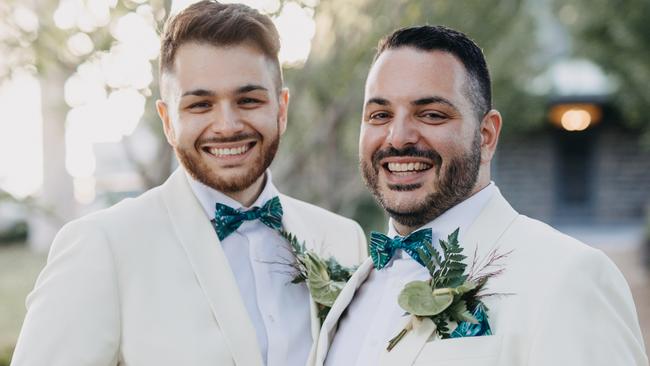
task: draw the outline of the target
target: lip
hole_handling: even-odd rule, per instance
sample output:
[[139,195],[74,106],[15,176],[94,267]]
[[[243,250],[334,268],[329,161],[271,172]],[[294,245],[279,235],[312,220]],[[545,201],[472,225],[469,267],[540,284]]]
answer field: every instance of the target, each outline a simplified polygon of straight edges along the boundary
[[[421,183],[427,180],[428,177],[434,170],[435,163],[429,159],[417,157],[410,157],[407,156],[403,157],[391,157],[380,160],[380,170],[386,178],[386,183],[390,185],[409,185]],[[431,167],[423,170],[406,172],[391,172],[388,168],[388,163],[424,163],[430,165]]]
[[[251,155],[252,152],[258,143],[256,140],[251,140],[249,141],[241,141],[225,143],[210,144],[202,145],[200,149],[202,153],[209,156],[209,158],[223,163],[227,163],[231,165],[240,163],[247,159],[247,157]],[[248,145],[248,150],[240,154],[234,155],[224,155],[218,156],[213,154],[208,150],[215,149],[231,149],[240,147]]]
[[383,159],[379,162],[382,166],[389,163],[401,163],[416,162],[425,163],[433,166],[434,162],[429,159],[418,157],[401,156],[399,157],[388,157]]

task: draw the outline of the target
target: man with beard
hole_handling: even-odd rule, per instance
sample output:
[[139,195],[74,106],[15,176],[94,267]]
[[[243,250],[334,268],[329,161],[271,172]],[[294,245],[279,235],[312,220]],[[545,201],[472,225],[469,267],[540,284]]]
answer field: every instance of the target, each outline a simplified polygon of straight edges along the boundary
[[[518,214],[506,201],[490,178],[490,162],[494,155],[502,123],[499,112],[491,108],[490,78],[484,57],[477,45],[462,33],[444,27],[422,26],[398,30],[381,41],[367,79],[359,149],[362,173],[369,188],[390,217],[388,235],[372,233],[370,247],[371,257],[362,264],[338,297],[323,325],[313,365],[437,365],[516,365],[648,365],[633,301],[628,286],[618,270],[604,254],[556,231],[543,223]],[[474,314],[477,322],[450,321],[438,331],[435,319],[424,317],[415,320],[397,303],[401,290],[411,281],[429,281],[432,277],[427,265],[431,250],[424,241],[433,242],[433,248],[443,252],[439,239],[446,239],[457,229],[467,268],[492,256],[501,274],[490,278],[481,294],[501,294],[481,298],[486,307]],[[432,291],[428,296],[411,296],[409,301],[429,301]],[[432,308],[430,303],[421,303],[422,308]]]
[[304,366],[320,327],[315,305],[304,282],[292,284],[292,251],[279,230],[290,232],[315,252],[336,257],[342,264],[355,265],[365,258],[366,247],[363,233],[357,223],[277,192],[268,169],[287,124],[288,90],[283,88],[278,55],[280,39],[271,19],[244,5],[201,1],[187,8],[167,22],[162,38],[160,64],[162,100],[156,103],[166,136],[182,166],[162,185],[139,196],[66,225],[55,239],[47,263],[27,301],[28,310],[13,360],[13,366],[198,365],[284,365]]

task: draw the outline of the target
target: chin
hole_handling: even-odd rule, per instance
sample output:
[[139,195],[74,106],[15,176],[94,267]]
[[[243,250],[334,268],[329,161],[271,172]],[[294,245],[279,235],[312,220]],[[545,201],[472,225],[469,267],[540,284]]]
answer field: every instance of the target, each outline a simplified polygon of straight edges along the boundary
[[403,192],[396,194],[394,194],[398,192],[390,192],[383,196],[382,200],[386,208],[397,212],[406,213],[414,211],[418,208],[425,199],[425,195],[417,195],[412,192]]

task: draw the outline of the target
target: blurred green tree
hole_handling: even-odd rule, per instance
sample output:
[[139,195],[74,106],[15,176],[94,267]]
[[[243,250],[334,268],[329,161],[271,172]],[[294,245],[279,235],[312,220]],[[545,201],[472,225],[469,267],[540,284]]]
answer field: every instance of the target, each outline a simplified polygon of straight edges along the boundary
[[611,97],[618,110],[622,114],[624,123],[630,127],[644,131],[642,141],[646,148],[650,148],[650,109],[650,64],[650,23],[647,18],[650,13],[650,2],[643,0],[581,0],[559,1],[555,0],[554,9],[559,19],[570,32],[573,40],[572,51],[577,56],[591,59],[603,68],[614,80],[618,87]]
[[292,92],[289,127],[285,135],[280,155],[275,164],[276,175],[285,191],[358,220],[367,229],[382,230],[386,219],[362,184],[358,168],[358,136],[365,81],[379,39],[399,27],[421,24],[441,24],[463,31],[475,40],[484,50],[492,74],[494,106],[504,114],[506,134],[526,130],[543,122],[544,102],[526,91],[528,82],[539,73],[534,59],[537,49],[533,16],[522,0],[456,2],[448,0],[431,1],[421,0],[328,0],[319,2],[315,9],[316,31],[310,56],[303,68],[286,70],[286,81]]
[[[96,13],[102,13],[101,3],[83,2],[75,5],[87,13],[82,15],[87,21],[70,22],[64,26],[56,22],[57,12],[71,3],[63,0],[41,1],[31,0],[25,1],[7,0],[0,3],[0,54],[6,55],[0,63],[0,83],[10,78],[14,72],[26,70],[38,78],[42,91],[41,96],[44,121],[44,133],[50,132],[62,138],[67,113],[69,109],[62,98],[65,82],[77,71],[79,66],[110,51],[117,42],[110,30],[119,18],[131,12],[136,12],[143,6],[151,7],[155,20],[159,25],[171,7],[171,0],[152,0],[143,5],[143,1],[130,0],[108,1],[107,16],[108,21],[93,23],[93,17],[102,17]],[[159,157],[153,165],[140,162],[131,151],[129,138],[122,140],[126,155],[140,174],[145,187],[152,187],[162,182],[170,173],[172,154],[165,144],[161,143],[158,152]],[[162,140],[162,128],[158,122],[154,98],[148,98],[143,119],[147,127],[152,129]],[[81,54],[73,52],[69,46],[72,37],[88,38],[92,43],[90,52]],[[63,141],[58,141],[57,146],[45,146],[45,154],[55,154],[60,155],[63,148]],[[146,89],[139,91],[146,96],[158,95],[157,80],[154,76],[154,82]],[[107,85],[104,87],[110,91],[111,87]]]
[[[534,16],[524,0],[481,1],[473,0],[460,3],[449,0],[430,1],[419,0],[281,0],[281,4],[294,2],[315,12],[316,30],[309,59],[303,67],[286,69],[286,81],[292,92],[290,125],[274,167],[276,179],[284,191],[357,219],[368,229],[381,229],[386,222],[383,214],[362,184],[358,171],[357,145],[364,83],[378,40],[398,27],[419,24],[443,24],[465,32],[484,48],[493,79],[494,106],[504,114],[506,139],[509,134],[527,130],[543,122],[544,104],[542,99],[527,92],[530,81],[539,72],[535,57],[538,51]],[[60,134],[68,108],[60,96],[65,82],[83,62],[111,49],[116,41],[109,31],[113,20],[140,7],[142,0],[116,0],[110,14],[111,20],[108,25],[82,30],[78,26],[62,29],[52,20],[60,1],[29,2],[9,0],[0,5],[0,26],[9,32],[0,32],[0,53],[11,56],[0,68],[0,80],[9,76],[11,70],[19,66],[32,70],[41,80],[46,124],[58,126]],[[142,164],[130,154],[129,139],[124,140],[125,150],[148,188],[158,184],[169,174],[172,155],[162,136],[161,126],[155,113],[154,102],[158,92],[155,77],[154,82],[142,93],[149,96],[143,121],[160,136],[159,158],[155,166]],[[78,32],[86,33],[93,42],[94,51],[84,56],[74,56],[66,46],[69,38]],[[172,0],[151,0],[148,4],[153,9],[159,30]],[[38,21],[38,27],[30,27],[16,22],[16,13],[26,9],[33,13]]]

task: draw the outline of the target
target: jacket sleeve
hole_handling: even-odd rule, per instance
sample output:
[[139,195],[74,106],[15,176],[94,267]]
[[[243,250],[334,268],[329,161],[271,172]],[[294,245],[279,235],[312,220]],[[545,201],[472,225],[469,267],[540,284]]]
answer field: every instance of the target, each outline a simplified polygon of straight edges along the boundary
[[12,360],[12,366],[40,366],[44,365],[57,366],[112,366],[117,364],[120,332],[119,296],[114,259],[105,234],[100,228],[92,226],[92,222],[84,220],[66,225],[58,234],[51,248],[46,265],[36,281],[35,287],[26,300],[27,312]]
[[572,268],[566,268],[562,283],[557,283],[547,300],[548,305],[542,315],[531,346],[528,365],[534,366],[561,365],[583,366],[610,365],[647,366],[648,362],[633,300],[627,283],[617,268],[601,251],[590,250],[578,260],[572,262]]

